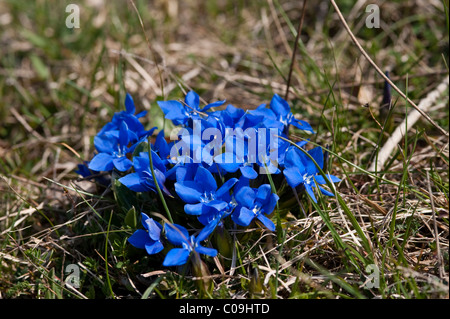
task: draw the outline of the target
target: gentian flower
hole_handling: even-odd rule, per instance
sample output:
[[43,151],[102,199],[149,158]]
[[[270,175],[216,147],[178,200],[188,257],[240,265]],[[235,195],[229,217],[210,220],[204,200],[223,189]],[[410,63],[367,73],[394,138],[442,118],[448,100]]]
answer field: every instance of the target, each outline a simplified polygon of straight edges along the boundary
[[272,193],[270,184],[263,184],[257,189],[246,186],[239,189],[235,195],[235,199],[238,205],[231,216],[235,223],[242,226],[247,226],[256,218],[266,227],[272,231],[276,230],[273,222],[266,216],[272,213],[279,198],[276,194]]
[[[151,172],[149,156],[149,152],[142,152],[138,156],[133,157],[133,165],[135,172],[120,178],[119,182],[136,192],[143,192],[150,191],[156,192],[156,186],[155,181]],[[164,163],[154,151],[151,151],[153,166],[156,177],[158,184],[163,192],[168,196],[172,196],[167,188],[166,189],[165,182],[166,178],[165,177],[166,169]]]
[[[319,186],[326,183],[326,181],[322,175],[318,175],[320,172],[312,160],[300,150],[293,146],[289,148],[286,154],[284,162],[285,168],[283,172],[287,182],[292,188],[303,185],[306,191],[314,202],[317,203],[317,200],[311,187],[316,187],[317,182],[318,187],[323,194],[329,196],[334,196],[332,193]],[[317,147],[307,151],[312,157],[321,169],[323,168],[324,158],[321,147]],[[334,183],[341,181],[338,177],[328,174],[326,174],[328,180]]]
[[283,133],[287,135],[289,127],[291,124],[300,129],[314,134],[314,131],[310,124],[305,121],[296,119],[291,111],[289,104],[282,98],[278,94],[274,94],[270,103],[270,109],[274,112],[277,117],[277,120],[284,124],[284,128]]
[[200,245],[200,242],[205,240],[214,230],[218,223],[214,221],[203,228],[197,236],[191,235],[190,237],[187,229],[182,226],[175,224],[165,224],[165,231],[168,241],[174,245],[181,246],[183,248],[172,248],[167,254],[163,262],[163,266],[177,266],[185,264],[188,260],[190,255],[192,252],[200,254],[204,254],[213,257],[215,257],[218,253],[216,249],[205,247]]
[[149,255],[159,253],[164,248],[160,238],[162,227],[158,222],[154,220],[144,213],[141,213],[141,222],[145,229],[139,229],[134,232],[131,237],[128,238],[128,242],[135,247],[141,249],[145,249]]
[[186,213],[192,215],[201,215],[208,206],[214,207],[218,210],[224,209],[228,204],[223,198],[238,180],[235,178],[230,178],[218,189],[217,184],[212,173],[203,167],[199,166],[196,173],[194,180],[186,180],[175,183],[175,191],[186,204],[184,208]]
[[102,135],[108,131],[112,131],[119,130],[122,122],[125,122],[130,131],[134,132],[139,139],[152,134],[156,127],[155,127],[148,131],[145,130],[143,125],[140,123],[139,119],[147,114],[147,111],[143,111],[135,115],[135,107],[134,102],[130,94],[126,93],[125,103],[126,111],[116,112],[111,121],[104,126],[97,135]]
[[89,169],[96,171],[110,171],[114,168],[120,171],[126,171],[132,167],[132,162],[128,157],[134,150],[138,143],[138,138],[135,133],[129,130],[126,123],[122,122],[118,131],[116,130],[112,131],[108,131],[100,135],[97,135],[94,139],[94,145],[99,153],[89,162]]
[[200,117],[199,113],[203,113],[210,109],[210,108],[215,107],[222,105],[226,101],[218,101],[207,105],[200,109],[200,101],[199,97],[197,93],[193,91],[189,91],[186,95],[184,102],[184,104],[176,100],[162,101],[157,102],[164,114],[166,119],[171,120],[174,125],[183,125],[187,124],[188,120],[193,119],[199,119]]

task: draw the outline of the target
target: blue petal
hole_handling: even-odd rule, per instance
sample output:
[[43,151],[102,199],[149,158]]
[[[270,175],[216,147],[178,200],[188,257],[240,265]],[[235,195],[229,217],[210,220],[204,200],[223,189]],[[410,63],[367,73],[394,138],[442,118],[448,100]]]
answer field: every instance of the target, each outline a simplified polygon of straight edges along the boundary
[[164,227],[165,229],[166,236],[169,241],[170,242],[175,245],[178,245],[189,244],[189,235],[187,229],[180,225],[166,223]]
[[200,254],[209,255],[207,256],[216,257],[218,253],[218,251],[216,249],[212,248],[204,247],[199,245],[195,247],[195,251]]
[[148,230],[148,225],[146,221],[151,218],[146,214],[142,212],[141,213],[141,222],[145,229]]
[[199,167],[195,176],[194,181],[195,182],[199,184],[204,191],[209,192],[214,191],[214,193],[217,189],[217,184],[213,176],[207,169],[203,167]]
[[144,230],[142,229],[138,229],[128,238],[128,242],[135,247],[140,249],[144,249],[146,244],[151,241],[150,240],[148,233]]
[[262,203],[268,202],[272,193],[271,185],[267,184],[263,184],[258,188],[256,196],[256,200]]
[[233,186],[238,182],[238,179],[234,178],[230,178],[218,189],[216,193],[216,197],[217,199],[221,199],[224,195],[228,193]]
[[290,113],[291,109],[288,103],[282,98],[277,94],[274,94],[270,103],[270,108],[278,115],[283,117]]
[[258,177],[258,173],[254,170],[252,166],[243,166],[239,168],[242,175],[243,176],[246,178],[250,179],[254,179]]
[[312,200],[316,203],[317,203],[317,200],[311,186],[310,186],[306,184],[305,183],[305,187],[306,191],[309,195]]
[[176,266],[183,265],[188,261],[190,253],[190,251],[186,249],[182,248],[172,248],[167,254],[163,262],[163,266]]
[[227,101],[225,100],[221,100],[223,101],[218,101],[211,103],[207,105],[203,108],[202,107],[201,111],[204,112],[210,109],[211,108],[217,107],[222,105]]
[[331,197],[335,196],[333,193],[327,190],[320,186],[319,187],[319,188],[322,193],[323,194],[327,196],[331,196]]
[[119,145],[127,147],[130,141],[130,137],[128,127],[126,123],[124,122],[123,121],[120,125],[119,132]]
[[130,189],[136,192],[144,192],[149,190],[150,189],[141,184],[141,178],[140,178],[138,173],[131,173],[119,179],[119,182],[126,186]]
[[152,240],[156,241],[160,240],[161,226],[156,223],[152,218],[148,218],[146,221],[147,228],[148,230],[149,236]]
[[123,156],[124,157],[114,158],[113,161],[114,167],[118,170],[122,172],[124,172],[131,168],[133,164],[129,159]]
[[197,236],[195,242],[195,243],[199,244],[198,243],[208,238],[211,233],[213,232],[217,225],[219,221],[219,219],[214,219],[216,220],[211,221],[208,225],[203,228]]
[[275,224],[268,218],[263,214],[259,214],[257,217],[264,225],[266,227],[271,231],[275,231]]
[[96,171],[111,171],[114,167],[113,161],[113,157],[109,154],[105,153],[99,153],[90,161],[89,165],[89,169]]
[[234,211],[232,215],[231,215],[234,222],[239,225],[244,226],[248,226],[251,222],[254,219],[255,215],[252,210],[249,209],[245,207],[239,207]]
[[[323,159],[323,152],[321,147],[316,147],[307,152],[313,157],[313,158],[320,168],[321,169],[323,169],[324,162]],[[308,165],[307,169],[308,173],[313,174],[314,174],[319,171],[318,169],[312,161],[310,160],[311,163],[314,168],[310,167],[310,165]]]
[[186,96],[185,99],[185,103],[189,106],[195,110],[199,110],[199,95],[195,92],[193,91],[189,91]]
[[242,206],[249,207],[253,207],[256,195],[254,190],[252,188],[244,186],[236,193],[235,198],[237,203]]
[[159,106],[165,115],[166,115],[171,111],[176,109],[181,111],[182,109],[184,112],[184,108],[182,104],[182,103],[179,102],[174,100],[169,100],[171,101],[157,101],[158,106]]
[[290,167],[285,169],[284,169],[283,173],[285,177],[288,184],[293,188],[294,188],[301,184],[304,180],[302,175],[297,167]]
[[135,112],[135,107],[134,102],[131,95],[128,92],[126,95],[125,102],[126,112],[129,114],[134,114]]
[[214,160],[220,167],[221,168],[227,172],[232,173],[237,171],[238,169],[242,164],[236,159],[236,155],[232,153],[229,152],[225,152],[214,157]]
[[201,200],[202,193],[198,186],[196,182],[190,181],[181,181],[183,182],[179,182],[175,183],[175,190],[176,192],[184,202],[190,204],[194,204],[200,202]]
[[204,204],[208,206],[209,207],[213,207],[219,211],[221,211],[225,209],[228,205],[228,203],[224,201],[218,200],[214,200]]
[[148,254],[150,255],[155,254],[159,252],[164,249],[164,247],[160,241],[149,241],[145,246],[145,248]]
[[204,204],[203,203],[199,203],[197,204],[186,204],[184,207],[185,212],[190,215],[194,215],[198,216],[202,214],[202,212]]
[[117,139],[113,137],[108,136],[104,134],[100,134],[102,135],[96,135],[94,138],[94,145],[96,149],[99,153],[112,153],[116,148],[117,143]]
[[[333,175],[327,174],[326,175],[326,176],[329,181],[333,183],[339,182],[342,180],[337,177]],[[322,175],[317,175],[313,177],[315,178],[315,179],[318,184],[326,184],[326,181]]]

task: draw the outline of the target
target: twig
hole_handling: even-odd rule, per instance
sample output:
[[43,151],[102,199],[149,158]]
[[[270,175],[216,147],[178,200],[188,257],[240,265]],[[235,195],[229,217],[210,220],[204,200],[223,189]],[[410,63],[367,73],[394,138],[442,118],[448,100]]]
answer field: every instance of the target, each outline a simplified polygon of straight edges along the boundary
[[299,41],[303,23],[304,19],[307,0],[304,0],[303,3],[302,13],[301,17],[297,31],[297,33],[292,54],[291,62],[288,76],[287,81],[287,85],[285,95],[285,100],[289,99],[288,98],[289,93],[290,85],[293,69],[296,53],[298,45],[298,41]]
[[442,128],[436,123],[417,105],[403,93],[375,63],[363,48],[354,35],[348,25],[339,8],[334,0],[330,0],[336,11],[342,23],[353,41],[360,51],[368,61],[375,69],[384,79],[385,81],[389,83],[394,90],[398,92],[398,94],[414,107],[420,114],[443,134],[448,137],[449,133]]
[[[381,170],[390,155],[396,146],[411,127],[417,122],[420,117],[420,113],[416,110],[412,110],[399,126],[395,130],[379,152],[377,160],[372,162],[369,171]],[[431,92],[423,99],[419,103],[419,108],[425,111],[429,109],[442,94],[442,93],[446,91],[449,85],[449,77],[446,77],[438,86],[436,89]]]

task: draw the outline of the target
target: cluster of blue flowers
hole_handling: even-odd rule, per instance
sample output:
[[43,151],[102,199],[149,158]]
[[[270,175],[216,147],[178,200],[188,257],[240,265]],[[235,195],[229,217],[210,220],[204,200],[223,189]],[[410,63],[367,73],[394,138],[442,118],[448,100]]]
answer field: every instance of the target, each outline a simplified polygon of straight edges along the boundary
[[[317,188],[323,195],[334,196],[331,192],[320,186],[328,182],[320,172],[324,164],[324,154],[320,146],[306,151],[307,140],[294,145],[288,141],[288,132],[291,125],[310,134],[314,134],[312,127],[305,121],[296,119],[286,101],[275,93],[269,105],[263,104],[252,110],[244,110],[229,104],[224,108],[225,101],[219,101],[200,107],[200,99],[197,93],[189,91],[183,101],[157,101],[166,118],[179,128],[170,134],[171,140],[167,142],[164,131],[160,130],[153,143],[142,152],[139,147],[143,142],[147,145],[156,128],[146,130],[140,120],[146,113],[137,113],[132,97],[128,93],[125,100],[125,110],[115,114],[110,122],[106,124],[94,138],[94,143],[97,153],[86,165],[80,165],[78,172],[84,176],[90,176],[99,172],[116,172],[120,175],[119,182],[135,192],[156,192],[160,189],[165,198],[174,198],[184,203],[184,214],[198,220],[203,227],[197,234],[191,234],[181,225],[162,220],[163,225],[141,212],[142,229],[138,229],[128,240],[133,246],[146,250],[148,254],[158,254],[169,243],[174,247],[165,254],[164,266],[184,265],[193,252],[215,257],[219,252],[214,248],[200,245],[219,227],[223,228],[225,220],[242,227],[249,226],[252,222],[271,231],[275,231],[275,224],[271,219],[279,198],[269,181],[267,174],[279,175],[292,188],[306,191],[312,201],[317,202],[313,188]],[[340,182],[339,178],[332,175],[325,175],[330,182]]]

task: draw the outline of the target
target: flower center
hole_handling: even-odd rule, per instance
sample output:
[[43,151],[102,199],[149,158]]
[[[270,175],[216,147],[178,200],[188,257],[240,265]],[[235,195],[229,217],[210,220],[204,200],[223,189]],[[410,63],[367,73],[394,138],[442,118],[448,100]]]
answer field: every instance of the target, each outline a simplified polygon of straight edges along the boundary
[[205,191],[202,196],[201,199],[202,202],[207,203],[212,201],[215,200],[215,193],[213,192],[207,192]]

